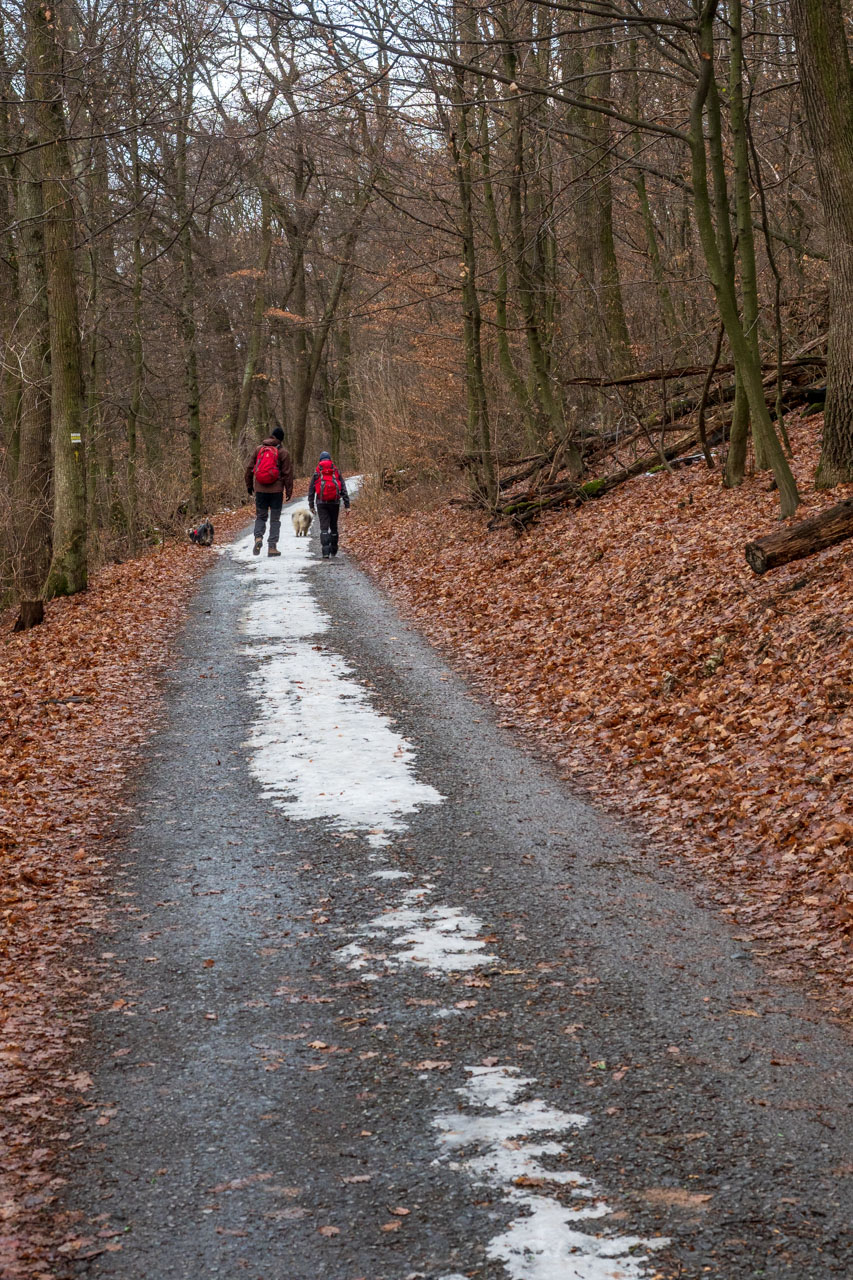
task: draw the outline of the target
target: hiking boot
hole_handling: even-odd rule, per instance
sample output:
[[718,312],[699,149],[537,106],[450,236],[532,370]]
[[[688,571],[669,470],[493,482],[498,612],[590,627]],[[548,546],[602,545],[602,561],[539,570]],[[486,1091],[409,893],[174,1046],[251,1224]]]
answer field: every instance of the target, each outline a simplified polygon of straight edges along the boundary
[[282,554],[275,545],[271,545],[268,549],[268,556],[271,557],[275,556],[279,556]]
[[262,538],[256,537],[254,541],[253,552],[255,556],[259,555],[262,547]]

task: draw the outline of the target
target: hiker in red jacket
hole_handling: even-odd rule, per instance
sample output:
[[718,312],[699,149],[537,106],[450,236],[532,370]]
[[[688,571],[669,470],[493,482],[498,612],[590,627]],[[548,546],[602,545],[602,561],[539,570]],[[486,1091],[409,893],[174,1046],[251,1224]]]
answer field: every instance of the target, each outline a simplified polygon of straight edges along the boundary
[[348,512],[350,504],[345,482],[339,471],[334,464],[329,453],[324,451],[320,455],[319,462],[309,485],[308,498],[309,507],[312,512],[316,509],[319,519],[321,534],[322,559],[334,558],[338,550],[338,519],[341,500]]
[[250,497],[254,491],[256,515],[254,530],[253,555],[260,555],[268,513],[270,522],[268,549],[268,556],[279,556],[278,544],[282,508],[284,497],[290,501],[293,489],[293,471],[289,453],[283,446],[284,433],[281,427],[276,426],[268,437],[258,445],[247,464],[245,472],[245,480]]

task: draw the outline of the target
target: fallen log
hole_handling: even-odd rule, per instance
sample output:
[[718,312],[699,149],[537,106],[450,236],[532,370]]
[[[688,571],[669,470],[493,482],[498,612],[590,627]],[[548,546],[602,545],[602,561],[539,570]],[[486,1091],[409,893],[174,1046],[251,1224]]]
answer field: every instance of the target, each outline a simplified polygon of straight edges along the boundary
[[842,502],[789,528],[781,529],[746,544],[745,551],[746,560],[755,573],[760,575],[770,570],[790,562],[810,555],[853,536],[853,499]]
[[[563,379],[563,385],[582,386],[604,389],[613,387],[634,385],[650,382],[677,380],[705,375],[707,371],[707,365],[685,365],[644,371],[610,379],[588,375]],[[783,362],[782,369],[784,374],[789,375],[803,368],[814,366],[823,367],[827,361],[821,356],[809,356],[803,355]],[[735,372],[736,366],[731,363],[717,366],[716,373],[722,374]],[[776,377],[775,367],[766,362],[762,365],[763,369],[773,368],[772,379]]]
[[492,528],[503,518],[520,527],[525,527],[545,511],[570,505],[579,505],[585,501],[601,497],[628,480],[646,472],[660,470],[664,460],[671,461],[695,446],[700,438],[695,430],[666,449],[645,455],[629,466],[609,475],[583,483],[572,480],[560,481],[518,494],[506,505],[500,506],[487,527]]
[[[660,426],[660,415],[653,415],[637,430],[623,438],[609,438],[584,455],[584,466],[590,470],[609,453],[624,449],[653,432],[662,436],[685,432],[687,425],[701,398],[697,398],[687,402],[688,410],[665,425]],[[581,486],[581,497],[599,496],[636,475],[651,469],[661,462],[660,452],[653,455],[646,455],[633,466],[622,468],[611,477],[607,477],[608,483],[604,488],[598,479]],[[790,410],[811,402],[816,398],[813,389],[805,387],[792,387],[784,396],[785,407]],[[668,462],[677,458],[681,452],[701,442],[701,431],[697,430],[679,440],[675,446],[664,450]],[[501,492],[530,477],[538,470],[544,470],[548,463],[548,455],[544,456],[528,470],[498,484]],[[735,388],[733,383],[730,387],[719,388],[709,396],[709,403],[713,403],[715,409],[724,408],[734,400]],[[723,427],[729,426],[729,416],[722,424],[716,419],[708,423],[708,444],[718,444],[723,436]],[[537,490],[531,490],[514,500],[510,507],[501,509],[499,514],[515,516],[514,506],[516,501],[522,500],[526,503]],[[577,492],[577,486],[567,482],[560,487],[565,500]],[[536,504],[537,510],[567,504],[549,496],[545,504]],[[776,375],[764,381],[769,389]],[[775,418],[775,408],[770,407],[771,417]]]

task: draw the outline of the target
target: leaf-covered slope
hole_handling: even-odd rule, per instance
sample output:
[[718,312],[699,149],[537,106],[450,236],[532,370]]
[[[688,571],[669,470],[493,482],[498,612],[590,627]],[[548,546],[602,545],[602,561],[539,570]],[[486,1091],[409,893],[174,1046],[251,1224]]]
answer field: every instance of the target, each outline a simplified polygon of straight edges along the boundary
[[[567,773],[612,807],[637,816],[665,854],[701,864],[712,894],[753,938],[771,939],[772,969],[781,979],[808,967],[835,1002],[853,1003],[849,941],[853,923],[853,573],[850,542],[757,579],[744,562],[744,543],[776,525],[776,499],[761,476],[734,493],[721,490],[719,475],[703,468],[643,476],[603,499],[571,512],[550,515],[521,538],[507,529],[488,534],[481,516],[451,507],[359,522],[353,539],[356,553],[414,615],[425,632],[459,657],[484,693],[502,708],[508,721],[531,732]],[[803,516],[846,495],[815,493],[810,482],[816,452],[802,429],[795,441]]]

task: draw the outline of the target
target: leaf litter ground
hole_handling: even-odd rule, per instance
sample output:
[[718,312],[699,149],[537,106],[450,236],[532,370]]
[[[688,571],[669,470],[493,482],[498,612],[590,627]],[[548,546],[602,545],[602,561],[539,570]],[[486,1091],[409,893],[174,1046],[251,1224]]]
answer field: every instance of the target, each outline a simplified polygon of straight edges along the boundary
[[[643,476],[576,510],[551,513],[523,536],[506,527],[489,533],[484,515],[444,503],[430,510],[384,510],[373,501],[357,518],[351,542],[358,557],[429,637],[456,659],[472,682],[501,709],[503,722],[523,731],[596,800],[634,819],[666,859],[698,869],[700,891],[727,912],[778,981],[804,978],[846,1022],[853,1011],[853,574],[853,541],[757,578],[744,562],[744,543],[778,527],[778,499],[761,475],[734,491],[721,490],[719,471],[695,468]],[[817,427],[813,417],[793,429],[802,518],[849,495],[850,487],[819,494],[813,487]]]
[[[109,839],[132,809],[131,775],[159,713],[161,694],[158,679],[170,659],[170,644],[184,619],[195,582],[212,562],[211,552],[188,545],[167,545],[165,549],[101,570],[86,593],[48,604],[45,624],[22,634],[10,634],[13,615],[5,616],[0,654],[0,819],[0,1146],[0,1276],[13,1280],[52,1276],[56,1224],[46,1215],[59,1184],[55,1174],[56,1155],[71,1136],[63,1123],[93,1085],[88,1075],[73,1070],[70,1057],[83,1035],[90,993],[98,991],[97,959],[82,946],[105,924]],[[217,537],[226,539],[247,522],[246,511],[217,516]]]

